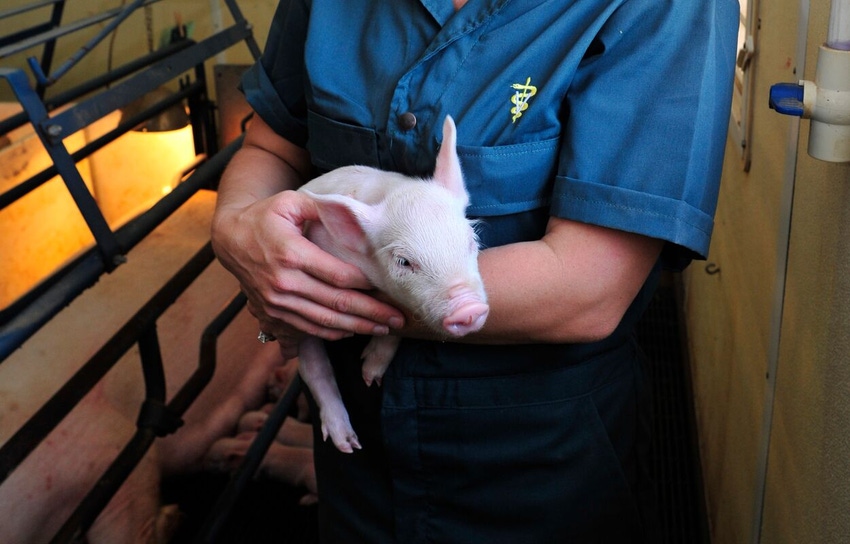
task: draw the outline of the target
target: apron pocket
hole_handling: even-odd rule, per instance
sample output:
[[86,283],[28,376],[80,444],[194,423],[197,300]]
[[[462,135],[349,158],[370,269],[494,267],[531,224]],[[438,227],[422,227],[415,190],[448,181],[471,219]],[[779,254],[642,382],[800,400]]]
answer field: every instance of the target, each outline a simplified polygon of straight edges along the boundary
[[[635,424],[635,377],[628,359],[617,357],[608,362],[599,360],[556,372],[485,379],[414,380],[401,379],[395,385],[405,399],[418,398],[418,406],[385,401],[383,409],[385,437],[393,472],[397,541],[453,543],[484,542],[513,544],[536,543],[630,542],[633,535],[640,532],[641,523],[632,488],[620,456],[634,453],[617,450],[609,437],[609,427],[631,434],[627,427]],[[589,386],[575,396],[577,381]]]

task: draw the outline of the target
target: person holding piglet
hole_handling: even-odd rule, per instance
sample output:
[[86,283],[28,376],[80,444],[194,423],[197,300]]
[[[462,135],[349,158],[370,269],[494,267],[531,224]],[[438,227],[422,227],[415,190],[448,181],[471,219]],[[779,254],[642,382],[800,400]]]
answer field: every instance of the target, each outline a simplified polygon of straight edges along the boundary
[[[707,254],[717,196],[731,96],[738,10],[734,0],[658,1],[642,0],[521,2],[517,0],[313,2],[280,2],[262,58],[243,78],[243,91],[256,113],[240,149],[222,178],[212,233],[217,256],[241,283],[263,333],[278,340],[285,355],[294,356],[304,335],[324,339],[340,390],[363,449],[344,454],[317,435],[316,466],[320,498],[320,529],[322,542],[572,542],[651,542],[652,497],[643,458],[648,440],[643,369],[631,332],[650,297],[662,266],[680,267]],[[445,117],[453,117],[457,127],[457,152],[469,197],[467,215],[480,220],[478,264],[490,311],[481,330],[450,340],[427,329],[373,288],[360,269],[323,251],[303,236],[304,223],[320,220],[316,203],[297,189],[318,174],[354,164],[425,178],[433,174]],[[360,376],[360,356],[368,336],[393,335],[402,339],[380,386],[367,387]]]

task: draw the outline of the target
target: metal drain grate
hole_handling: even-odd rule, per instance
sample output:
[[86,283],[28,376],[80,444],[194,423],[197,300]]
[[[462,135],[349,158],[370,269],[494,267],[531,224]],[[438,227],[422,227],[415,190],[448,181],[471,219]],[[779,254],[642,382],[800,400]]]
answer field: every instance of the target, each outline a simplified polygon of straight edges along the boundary
[[705,544],[709,542],[698,453],[687,359],[683,347],[676,291],[676,277],[671,275],[664,278],[636,329],[638,342],[646,355],[648,375],[653,387],[651,473],[655,482],[658,501],[659,544]]

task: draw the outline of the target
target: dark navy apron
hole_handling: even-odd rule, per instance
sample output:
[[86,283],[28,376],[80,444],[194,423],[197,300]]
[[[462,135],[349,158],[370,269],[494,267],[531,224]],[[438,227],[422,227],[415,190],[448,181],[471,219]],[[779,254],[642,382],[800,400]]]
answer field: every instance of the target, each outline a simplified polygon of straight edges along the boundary
[[320,502],[320,532],[324,543],[555,543],[612,543],[651,542],[648,536],[653,500],[645,459],[649,442],[645,383],[640,353],[628,331],[654,289],[654,273],[618,330],[606,341],[582,345],[476,346],[438,342],[404,341],[381,386],[367,389],[360,376],[359,355],[367,339],[357,338],[328,344],[340,388],[364,450],[343,455],[317,435],[316,457]]

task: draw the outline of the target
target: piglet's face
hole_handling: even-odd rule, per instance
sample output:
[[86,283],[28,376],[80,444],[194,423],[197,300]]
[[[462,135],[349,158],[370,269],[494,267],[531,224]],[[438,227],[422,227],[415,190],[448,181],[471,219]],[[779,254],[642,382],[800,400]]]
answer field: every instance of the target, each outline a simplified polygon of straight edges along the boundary
[[433,179],[416,180],[371,169],[349,170],[345,173],[360,176],[358,187],[370,187],[369,204],[351,196],[336,194],[312,195],[317,202],[322,224],[328,234],[323,240],[325,248],[359,266],[375,286],[389,295],[432,329],[451,336],[462,336],[481,328],[489,310],[478,268],[478,244],[473,225],[464,215],[469,200],[456,151],[456,128],[451,118],[447,117],[443,127],[443,143],[438,154]]
[[383,275],[381,288],[432,329],[453,336],[461,336],[480,328],[487,313],[486,296],[478,269],[478,242],[472,223],[464,217],[462,207],[450,193],[431,183],[421,182],[418,186],[397,194],[386,202],[383,217],[370,236]]

